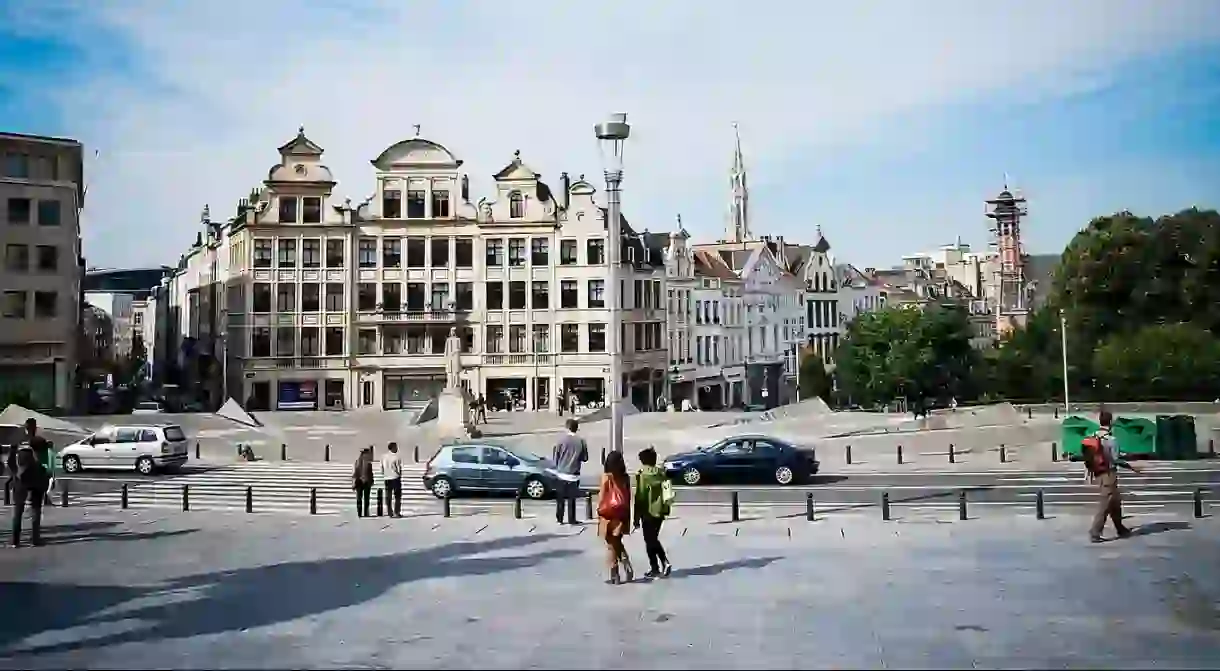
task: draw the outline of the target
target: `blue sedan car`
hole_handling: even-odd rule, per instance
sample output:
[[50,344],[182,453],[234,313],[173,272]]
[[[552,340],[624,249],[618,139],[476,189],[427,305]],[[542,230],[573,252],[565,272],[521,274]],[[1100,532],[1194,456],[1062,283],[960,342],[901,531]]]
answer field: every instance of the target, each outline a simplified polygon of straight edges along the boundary
[[742,435],[727,438],[709,447],[700,447],[693,451],[672,455],[665,459],[664,466],[667,475],[687,485],[694,486],[710,481],[729,482],[770,482],[783,486],[805,481],[818,472],[820,466],[813,448],[802,448],[780,439],[763,435]]

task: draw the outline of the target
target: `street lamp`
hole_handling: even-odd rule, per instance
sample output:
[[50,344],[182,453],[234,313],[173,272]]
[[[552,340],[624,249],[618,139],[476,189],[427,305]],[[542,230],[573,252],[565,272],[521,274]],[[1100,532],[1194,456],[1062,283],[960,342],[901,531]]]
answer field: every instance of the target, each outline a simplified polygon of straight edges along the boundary
[[1069,398],[1068,361],[1067,344],[1067,324],[1065,312],[1060,309],[1060,321],[1062,360],[1063,378],[1065,405],[1065,416],[1071,413]]
[[623,176],[623,155],[630,130],[625,113],[614,113],[605,121],[594,126],[605,176],[607,195],[607,260],[608,266],[606,299],[610,314],[607,343],[610,357],[610,383],[607,395],[610,405],[610,449],[622,453],[623,441],[621,399],[622,358],[620,336],[622,328],[622,316],[618,274],[620,262],[620,188]]

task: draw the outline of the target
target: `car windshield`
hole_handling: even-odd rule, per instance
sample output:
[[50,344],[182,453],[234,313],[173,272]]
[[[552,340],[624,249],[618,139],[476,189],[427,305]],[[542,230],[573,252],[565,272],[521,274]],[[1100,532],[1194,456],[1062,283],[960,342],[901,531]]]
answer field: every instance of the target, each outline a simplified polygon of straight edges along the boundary
[[173,442],[184,441],[186,438],[184,433],[180,427],[176,426],[169,426],[164,429],[164,433],[167,440]]
[[523,461],[530,462],[540,462],[545,460],[545,458],[526,450],[516,449],[509,450],[509,452]]

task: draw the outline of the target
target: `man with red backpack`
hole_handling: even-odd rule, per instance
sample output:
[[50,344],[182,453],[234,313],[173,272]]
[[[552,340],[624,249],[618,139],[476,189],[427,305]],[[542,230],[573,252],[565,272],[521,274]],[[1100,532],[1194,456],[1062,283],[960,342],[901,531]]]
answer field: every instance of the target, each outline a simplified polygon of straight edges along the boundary
[[1100,496],[1099,504],[1090,528],[1090,540],[1095,543],[1103,542],[1102,534],[1107,517],[1112,521],[1119,538],[1124,538],[1130,535],[1130,530],[1122,523],[1121,494],[1118,483],[1117,468],[1122,468],[1139,473],[1139,468],[1120,458],[1118,448],[1111,429],[1113,418],[1110,412],[1103,409],[1099,414],[1099,430],[1082,440],[1082,457],[1091,480],[1098,484]]

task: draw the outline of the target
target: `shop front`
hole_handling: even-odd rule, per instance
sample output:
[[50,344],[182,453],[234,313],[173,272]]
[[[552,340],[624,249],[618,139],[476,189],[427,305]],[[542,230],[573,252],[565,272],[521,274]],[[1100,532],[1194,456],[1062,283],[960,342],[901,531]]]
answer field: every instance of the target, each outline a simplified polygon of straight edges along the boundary
[[277,385],[276,410],[315,410],[319,409],[318,400],[318,382],[314,380],[293,380],[289,381],[279,381]]

